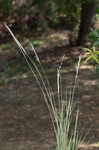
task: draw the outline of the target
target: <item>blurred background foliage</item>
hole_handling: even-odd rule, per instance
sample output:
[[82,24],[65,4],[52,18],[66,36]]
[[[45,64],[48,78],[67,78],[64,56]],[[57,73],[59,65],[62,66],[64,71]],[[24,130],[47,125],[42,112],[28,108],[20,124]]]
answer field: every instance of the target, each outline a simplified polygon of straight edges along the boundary
[[[96,64],[96,58],[99,58],[99,53],[96,52],[99,51],[99,0],[61,0],[63,1],[57,0],[5,0],[0,0],[0,41],[2,45],[0,47],[0,52],[3,52],[9,49],[11,53],[14,53],[13,48],[9,41],[10,37],[4,25],[6,23],[14,33],[17,37],[21,39],[25,45],[25,48],[28,44],[30,40],[34,46],[40,46],[48,42],[52,44],[50,40],[54,38],[53,42],[57,41],[57,44],[61,45],[65,45],[69,43],[71,47],[76,45],[77,44],[81,46],[82,46],[86,43],[86,39],[91,43],[88,52],[89,52],[87,58],[89,57],[91,58],[87,60],[94,60]],[[62,29],[65,35],[66,33],[66,38],[52,37],[53,36],[48,37],[49,33],[55,32],[59,31],[59,35],[62,31]],[[7,71],[3,71],[7,74],[10,75],[14,73],[21,70],[20,67],[16,67],[17,69],[12,72],[11,71],[11,67],[10,69],[9,64],[6,64]],[[96,19],[97,21],[98,19],[97,24],[98,29],[95,27]],[[23,63],[23,70],[25,70],[24,65]],[[43,35],[42,37],[43,33],[45,33],[44,36]],[[3,66],[5,62],[3,61]],[[93,49],[93,45],[94,47],[94,52]],[[55,54],[57,53],[56,51]],[[99,71],[99,66],[98,69]]]
[[[66,29],[67,28],[73,31],[77,28],[79,32],[79,26],[82,21],[81,22],[81,18],[83,7],[82,3],[83,4],[89,8],[89,12],[92,9],[87,6],[91,3],[92,3],[93,7],[95,6],[93,4],[96,4],[96,12],[98,15],[99,11],[99,2],[96,0],[94,2],[91,0],[67,0],[61,0],[63,1],[57,0],[49,0],[51,1],[45,0],[19,0],[0,0],[0,20],[1,24],[4,22],[5,22],[10,26],[13,31],[13,29],[16,31],[20,30],[21,32],[25,32],[25,30],[36,31],[43,31],[48,29],[49,28],[53,28],[57,29],[58,27]],[[1,26],[0,24],[0,29],[2,28],[2,24]],[[88,24],[87,22],[88,26],[91,26]]]

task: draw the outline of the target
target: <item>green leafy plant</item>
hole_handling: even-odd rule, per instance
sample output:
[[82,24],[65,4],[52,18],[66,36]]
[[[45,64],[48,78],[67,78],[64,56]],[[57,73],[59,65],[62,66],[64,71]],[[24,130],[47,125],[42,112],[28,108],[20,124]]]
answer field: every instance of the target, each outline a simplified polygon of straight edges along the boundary
[[[76,76],[74,82],[75,83],[73,88],[71,89],[69,99],[68,98],[66,93],[65,101],[63,99],[62,91],[61,74],[61,70],[62,62],[61,65],[58,67],[57,72],[57,101],[54,96],[53,91],[47,78],[45,78],[47,77],[41,74],[46,72],[45,71],[42,66],[38,56],[32,44],[31,46],[33,51],[35,55],[37,62],[37,63],[32,59],[31,58],[23,47],[20,43],[16,38],[7,25],[6,27],[18,45],[20,49],[20,50],[24,57],[30,69],[33,74],[33,78],[34,76],[41,90],[44,97],[44,99],[49,111],[53,125],[54,131],[56,138],[56,149],[59,150],[78,150],[81,139],[78,135],[77,129],[78,121],[78,117],[79,111],[77,110],[75,121],[74,129],[71,135],[70,134],[72,117],[73,105],[74,94],[77,81],[78,72],[80,63],[80,58],[79,56],[79,61],[77,67]],[[39,66],[42,70],[42,71],[39,70]],[[66,100],[68,99],[68,101]]]
[[86,57],[87,57],[85,61],[86,62],[91,61],[94,65],[94,73],[96,76],[98,71],[99,73],[99,47],[98,49],[99,45],[99,29],[95,29],[91,28],[91,32],[89,36],[90,37],[88,37],[92,44],[91,43],[92,47],[93,48],[83,48],[85,52]]
[[99,46],[99,29],[95,29],[91,28],[91,32],[89,36],[90,37],[88,37],[92,44],[92,46],[96,47]]
[[96,49],[96,47],[91,48],[93,49],[87,48],[83,48],[83,49],[85,52],[85,54],[87,57],[85,61],[86,62],[91,61],[95,62],[99,64],[99,50]]
[[93,49],[87,48],[83,48],[85,52],[86,57],[87,57],[85,61],[86,62],[90,61],[90,63],[91,61],[94,66],[94,74],[96,77],[99,72],[99,50],[95,47],[91,48]]

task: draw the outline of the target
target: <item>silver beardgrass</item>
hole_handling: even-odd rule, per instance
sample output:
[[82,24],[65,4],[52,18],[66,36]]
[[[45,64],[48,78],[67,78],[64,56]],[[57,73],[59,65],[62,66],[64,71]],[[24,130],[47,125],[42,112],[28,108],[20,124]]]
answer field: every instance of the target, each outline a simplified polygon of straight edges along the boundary
[[[56,149],[59,150],[78,150],[80,141],[81,140],[79,137],[77,132],[78,118],[79,111],[78,110],[76,116],[75,120],[75,124],[74,129],[72,135],[68,135],[70,134],[71,123],[72,117],[72,108],[74,96],[76,85],[78,74],[79,69],[80,65],[81,57],[79,57],[79,59],[76,72],[75,83],[73,88],[70,92],[70,96],[68,101],[67,103],[63,103],[62,85],[61,80],[61,70],[62,62],[61,64],[57,70],[57,84],[58,102],[58,109],[56,103],[57,103],[53,94],[53,91],[47,78],[44,76],[42,74],[39,70],[38,65],[31,58],[23,47],[20,43],[16,38],[10,29],[6,24],[5,26],[10,33],[17,44],[19,46],[20,50],[24,57],[27,63],[41,90],[43,94],[45,102],[47,105],[52,121],[56,138],[56,144],[57,142]],[[44,71],[38,56],[32,44],[31,45],[32,51],[34,52],[37,62],[42,70],[43,73]],[[66,101],[68,99],[67,95],[66,97]]]

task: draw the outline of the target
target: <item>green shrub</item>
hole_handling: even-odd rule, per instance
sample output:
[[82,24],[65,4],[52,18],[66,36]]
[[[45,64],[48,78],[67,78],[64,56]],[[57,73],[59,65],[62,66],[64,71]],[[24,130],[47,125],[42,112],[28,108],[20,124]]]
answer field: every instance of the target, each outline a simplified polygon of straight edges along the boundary
[[88,37],[92,44],[92,46],[96,47],[99,46],[99,29],[95,29],[91,28],[91,32],[89,36],[90,37]]

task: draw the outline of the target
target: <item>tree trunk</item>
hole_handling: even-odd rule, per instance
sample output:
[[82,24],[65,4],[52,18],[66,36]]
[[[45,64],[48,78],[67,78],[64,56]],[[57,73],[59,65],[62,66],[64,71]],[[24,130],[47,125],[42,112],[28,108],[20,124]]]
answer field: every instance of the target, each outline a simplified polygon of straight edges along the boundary
[[89,2],[83,3],[82,4],[81,19],[79,31],[78,35],[77,44],[78,45],[84,45],[86,42],[88,38],[89,30],[90,32],[90,27],[92,27],[93,26],[95,22],[96,10],[96,2],[93,0],[93,2]]

